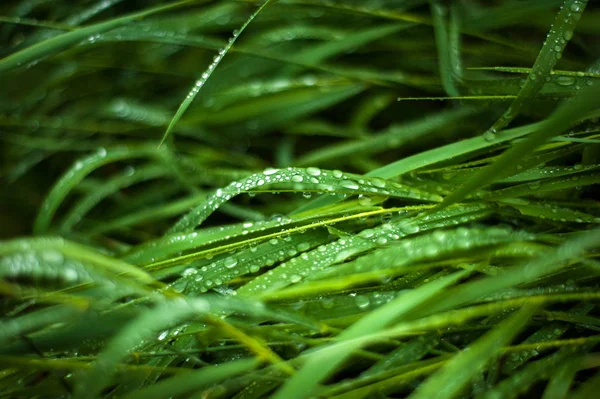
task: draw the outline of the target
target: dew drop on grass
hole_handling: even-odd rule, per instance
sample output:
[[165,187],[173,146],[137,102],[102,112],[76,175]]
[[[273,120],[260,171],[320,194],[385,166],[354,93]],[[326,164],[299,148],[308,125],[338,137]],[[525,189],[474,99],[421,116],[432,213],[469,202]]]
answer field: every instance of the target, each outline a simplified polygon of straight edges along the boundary
[[346,188],[355,190],[359,189],[359,187],[358,183],[352,180],[346,179],[347,180],[342,180],[340,184],[341,186]]
[[302,252],[308,250],[310,248],[310,244],[306,242],[302,242],[304,243],[299,243],[296,247],[296,249],[300,252]]
[[252,273],[258,272],[260,269],[260,267],[258,265],[254,264],[249,266],[249,271]]
[[191,268],[187,268],[183,271],[182,276],[186,277],[196,273],[196,269],[189,267]]
[[386,184],[386,182],[384,179],[378,178],[373,178],[372,180],[372,184],[376,187],[381,188],[385,188]]
[[375,242],[376,242],[376,244],[380,245],[384,245],[389,241],[384,237],[380,237],[378,238],[377,238]]
[[569,86],[573,85],[576,81],[576,79],[572,76],[557,76],[555,80],[556,83],[562,86]]
[[495,140],[496,138],[496,133],[494,130],[490,129],[491,130],[487,130],[483,135],[484,140],[491,142]]
[[235,267],[238,263],[238,259],[235,257],[229,257],[225,259],[224,264],[225,267],[230,269]]
[[365,309],[369,307],[370,303],[370,299],[366,296],[362,295],[359,295],[355,297],[355,301],[356,305],[359,309]]
[[573,36],[573,31],[569,30],[565,30],[563,33],[563,37],[565,41],[571,40],[571,39]]
[[369,238],[374,236],[375,234],[375,232],[371,229],[367,229],[363,230],[357,235],[363,238]]
[[306,170],[307,173],[312,176],[316,177],[321,175],[321,171],[319,168],[313,167],[308,167]]
[[373,198],[366,195],[362,195],[362,194],[358,196],[358,203],[362,206],[369,206],[373,204]]

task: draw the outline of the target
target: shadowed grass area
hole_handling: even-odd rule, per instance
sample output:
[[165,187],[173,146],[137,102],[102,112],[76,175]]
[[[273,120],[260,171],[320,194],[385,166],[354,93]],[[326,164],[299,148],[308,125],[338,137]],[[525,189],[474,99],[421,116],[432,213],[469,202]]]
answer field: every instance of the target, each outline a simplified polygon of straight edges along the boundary
[[0,396],[20,398],[402,398],[588,398],[600,388],[600,289],[600,201],[600,5],[586,0],[361,0],[133,1],[117,0],[13,0],[0,3],[0,296]]

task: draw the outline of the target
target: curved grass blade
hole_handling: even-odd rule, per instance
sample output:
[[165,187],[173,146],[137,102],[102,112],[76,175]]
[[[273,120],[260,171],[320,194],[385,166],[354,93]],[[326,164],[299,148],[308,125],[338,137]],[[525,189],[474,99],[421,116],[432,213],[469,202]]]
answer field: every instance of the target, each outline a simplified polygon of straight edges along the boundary
[[107,282],[108,279],[88,269],[81,263],[69,259],[65,259],[61,252],[54,250],[48,250],[39,252],[31,251],[23,253],[16,253],[6,256],[0,258],[0,279],[7,279],[18,280],[23,285],[27,285],[26,281],[31,282],[37,286],[44,286],[73,285],[92,282],[97,283]]
[[49,193],[41,206],[37,217],[34,223],[34,232],[39,234],[47,231],[54,215],[60,205],[73,188],[83,180],[86,176],[99,167],[113,162],[131,158],[152,156],[158,155],[157,149],[148,146],[134,148],[118,148],[108,151],[101,147],[95,154],[79,160],[75,162],[71,168],[65,172],[61,178],[57,181]]
[[0,73],[22,66],[59,52],[75,45],[91,36],[99,34],[133,21],[194,2],[196,0],[186,0],[152,8],[147,10],[86,27],[77,29],[51,38],[26,48],[0,60]]
[[330,171],[313,167],[305,168],[290,168],[278,169],[268,168],[262,173],[253,174],[244,180],[232,183],[223,189],[219,189],[210,197],[206,203],[192,210],[178,221],[169,231],[171,233],[189,231],[200,224],[221,205],[238,194],[271,184],[280,184],[290,185],[297,191],[309,190],[332,193],[374,195],[389,196],[401,198],[417,199],[436,202],[442,200],[439,195],[425,192],[408,186],[378,178],[368,177],[342,172],[338,170]]
[[119,176],[102,184],[99,189],[92,191],[74,205],[67,215],[64,218],[58,229],[64,232],[68,232],[95,206],[108,196],[117,192],[122,188],[146,181],[162,177],[167,173],[163,165],[151,165],[146,167],[135,170],[133,174],[125,173],[125,175]]
[[[63,256],[83,263],[97,269],[100,272],[105,271],[115,276],[124,275],[130,277],[139,284],[155,285],[155,281],[152,277],[140,269],[133,266],[127,263],[100,253],[91,250],[82,245],[67,241],[61,238],[49,237],[43,238],[19,239],[8,241],[4,241],[0,247],[0,256],[6,256],[17,253],[27,253],[32,251],[42,253],[46,252],[51,259],[61,259]],[[146,294],[148,289],[143,289]]]
[[247,27],[265,7],[269,4],[270,0],[266,0],[246,21],[239,30],[236,30],[224,48],[220,50],[218,54],[208,68],[196,82],[184,100],[179,107],[169,124],[159,144],[159,148],[169,136],[177,123],[194,100],[196,96],[217,67],[236,41],[238,37],[242,34]]
[[587,0],[565,0],[560,10],[557,14],[554,23],[550,30],[528,77],[516,98],[505,113],[484,134],[488,139],[493,140],[497,132],[509,124],[518,114],[523,106],[541,89],[554,66],[561,57],[567,42],[571,39],[576,26],[587,4]]

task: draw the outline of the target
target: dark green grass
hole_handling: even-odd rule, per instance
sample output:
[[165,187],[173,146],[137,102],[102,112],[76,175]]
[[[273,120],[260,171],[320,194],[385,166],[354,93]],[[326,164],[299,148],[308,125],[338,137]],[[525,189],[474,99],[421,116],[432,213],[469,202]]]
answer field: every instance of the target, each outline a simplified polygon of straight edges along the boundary
[[365,1],[109,1],[23,0],[0,3],[0,288],[2,316],[0,327],[0,397],[21,398],[364,398],[589,398],[600,388],[599,354],[600,206],[597,193],[600,176],[600,8],[597,2],[580,0],[428,1],[423,0]]

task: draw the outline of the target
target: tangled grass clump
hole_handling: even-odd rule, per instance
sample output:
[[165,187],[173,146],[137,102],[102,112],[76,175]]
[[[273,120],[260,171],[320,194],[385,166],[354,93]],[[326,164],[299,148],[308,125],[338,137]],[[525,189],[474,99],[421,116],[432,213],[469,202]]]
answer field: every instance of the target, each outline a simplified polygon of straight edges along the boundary
[[600,176],[600,6],[587,0],[412,0],[122,1],[13,0],[0,4],[0,254],[1,323],[0,328],[0,397],[21,398],[400,398],[589,398],[600,388],[600,288],[600,204],[597,193]]

